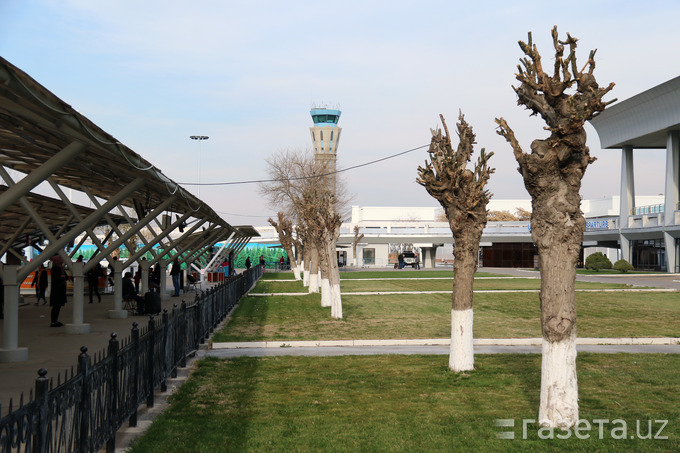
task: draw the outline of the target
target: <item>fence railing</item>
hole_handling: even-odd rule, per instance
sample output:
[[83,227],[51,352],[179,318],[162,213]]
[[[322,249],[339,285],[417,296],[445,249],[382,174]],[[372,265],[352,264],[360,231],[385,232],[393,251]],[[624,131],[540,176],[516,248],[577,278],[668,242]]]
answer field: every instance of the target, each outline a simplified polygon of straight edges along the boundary
[[47,370],[40,369],[35,384],[35,395],[32,391],[25,405],[23,395],[17,409],[0,418],[0,453],[47,453],[96,452],[106,447],[107,452],[115,451],[115,434],[127,420],[131,426],[136,426],[138,407],[145,402],[148,407],[154,406],[154,389],[166,390],[166,378],[177,376],[177,367],[186,367],[186,358],[195,352],[236,304],[254,285],[262,274],[262,266],[256,266],[200,294],[192,305],[175,306],[171,312],[164,310],[160,318],[151,316],[144,327],[134,321],[130,337],[121,342],[116,333],[112,333],[106,350],[90,356],[86,347],[82,347],[78,360],[77,371],[64,376],[63,383],[60,374],[55,382],[47,377]]

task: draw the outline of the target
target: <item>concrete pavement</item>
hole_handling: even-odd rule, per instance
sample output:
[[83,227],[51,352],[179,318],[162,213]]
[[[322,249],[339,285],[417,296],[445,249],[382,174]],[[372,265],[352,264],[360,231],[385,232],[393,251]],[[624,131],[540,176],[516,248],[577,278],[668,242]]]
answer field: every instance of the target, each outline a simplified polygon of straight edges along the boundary
[[[24,302],[19,309],[19,331],[18,346],[28,348],[28,360],[20,362],[0,363],[0,403],[3,413],[7,413],[10,397],[16,406],[23,391],[26,399],[30,390],[34,389],[38,370],[44,367],[48,372],[47,376],[56,379],[57,375],[77,368],[77,360],[81,346],[87,346],[90,357],[106,349],[112,332],[116,332],[119,340],[129,337],[134,321],[143,327],[148,321],[148,316],[133,316],[123,319],[113,319],[108,317],[108,312],[113,309],[113,294],[102,294],[102,302],[98,303],[95,299],[93,304],[89,304],[87,294],[85,298],[84,315],[84,322],[90,324],[92,330],[86,334],[67,334],[63,327],[50,327],[50,315],[51,307],[47,305],[35,305],[35,295],[24,295]],[[196,295],[192,292],[187,292],[178,297],[173,297],[162,302],[162,308],[171,310],[174,304],[181,305],[182,300],[192,303]],[[62,308],[59,320],[65,324],[72,322],[73,299],[69,295],[67,304]],[[0,320],[0,338],[3,332],[3,324]]]

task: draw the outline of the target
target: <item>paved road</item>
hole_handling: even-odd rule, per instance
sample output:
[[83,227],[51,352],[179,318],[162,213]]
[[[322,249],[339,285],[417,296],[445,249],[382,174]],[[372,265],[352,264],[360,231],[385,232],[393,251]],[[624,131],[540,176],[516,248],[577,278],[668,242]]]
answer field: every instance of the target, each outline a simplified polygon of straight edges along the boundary
[[[630,284],[634,286],[647,287],[668,288],[680,291],[680,274],[660,274],[630,274],[602,275],[577,275],[577,281]],[[540,277],[540,272],[531,270],[500,268],[480,268],[481,272],[497,273],[501,274],[524,277]]]

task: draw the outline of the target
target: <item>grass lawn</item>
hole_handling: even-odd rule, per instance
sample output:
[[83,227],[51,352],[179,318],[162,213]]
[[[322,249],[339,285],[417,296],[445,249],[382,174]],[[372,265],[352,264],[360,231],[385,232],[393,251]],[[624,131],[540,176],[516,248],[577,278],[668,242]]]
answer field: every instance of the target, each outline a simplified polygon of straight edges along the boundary
[[[451,299],[449,294],[369,296],[343,296],[343,320],[331,320],[329,308],[321,308],[319,294],[294,296],[252,296],[243,298],[226,327],[215,334],[214,341],[307,340],[439,338],[450,338],[450,321]],[[680,337],[680,296],[676,293],[613,293],[576,293],[578,336],[583,337],[626,337],[661,336]],[[478,338],[540,337],[540,306],[538,293],[477,293],[475,297],[474,336]]]
[[[429,278],[450,278],[453,274],[452,268],[447,270],[414,270],[409,267],[399,271],[390,270],[360,271],[340,271],[340,279],[366,279],[385,278],[394,279],[401,278],[406,279]],[[262,276],[262,280],[295,280],[291,271],[286,272],[267,272]],[[495,277],[504,276],[504,274],[499,274],[484,272],[477,272],[475,275],[479,277]]]
[[[450,274],[448,279],[429,280],[422,278],[407,279],[377,280],[360,279],[354,280],[341,280],[341,292],[348,292],[408,291],[452,291],[453,279]],[[476,279],[474,285],[475,290],[539,290],[541,283],[540,279],[522,278],[504,279],[487,277],[483,279]],[[309,292],[303,285],[301,281],[287,280],[289,281],[261,281],[251,293],[290,293],[294,292],[305,293]],[[577,289],[618,289],[629,288],[632,286],[621,282],[605,283],[576,281],[575,285]]]
[[[370,356],[242,358],[226,360],[208,359],[200,361],[194,374],[171,398],[171,405],[133,446],[132,453],[174,452],[438,452],[467,451],[576,452],[661,451],[676,452],[680,450],[680,388],[677,377],[677,357],[673,355],[649,354],[578,354],[580,418],[591,423],[591,428],[562,440],[566,432],[555,430],[551,441],[549,431],[539,431],[535,423],[527,422],[526,439],[522,432],[523,419],[536,419],[540,384],[540,355],[499,354],[476,356],[477,370],[467,374],[455,374],[447,370],[448,356]],[[496,419],[513,419],[515,428],[495,427]],[[515,440],[497,439],[497,433],[512,430]],[[602,427],[601,440],[597,423]]]

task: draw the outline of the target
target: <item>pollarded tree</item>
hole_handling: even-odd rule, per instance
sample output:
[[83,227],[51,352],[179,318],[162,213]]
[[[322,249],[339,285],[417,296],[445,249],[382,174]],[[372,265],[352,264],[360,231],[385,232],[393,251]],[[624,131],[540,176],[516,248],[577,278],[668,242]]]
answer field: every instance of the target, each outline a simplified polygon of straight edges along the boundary
[[419,176],[417,182],[425,187],[429,194],[438,200],[444,209],[454,238],[454,279],[452,297],[451,328],[452,335],[449,362],[449,368],[455,372],[474,369],[473,334],[473,292],[474,274],[477,268],[479,245],[482,233],[487,221],[487,205],[491,195],[485,186],[494,170],[487,165],[488,160],[493,154],[482,149],[473,171],[466,167],[472,156],[475,135],[461,113],[457,124],[459,144],[454,152],[444,118],[440,115],[446,135],[442,136],[441,130],[434,131],[429,150],[431,162],[418,168]]
[[[550,136],[546,139],[537,139],[532,142],[530,155],[524,152],[504,118],[497,119],[498,131],[511,145],[527,190],[532,197],[531,234],[540,254],[541,290],[542,359],[539,422],[542,426],[559,427],[572,427],[578,420],[578,390],[576,370],[576,317],[574,289],[577,263],[586,222],[580,209],[581,199],[579,193],[582,178],[588,165],[594,161],[587,146],[584,123],[607,106],[602,99],[613,87],[600,88],[593,74],[595,67],[595,51],[591,51],[585,66],[579,71],[576,59],[577,40],[568,34],[565,41],[558,40],[557,27],[552,30],[555,59],[552,76],[544,71],[540,55],[529,32],[528,42],[518,42],[525,55],[521,60],[516,78],[521,84],[514,89],[518,96],[518,104],[532,111],[532,115],[540,115],[546,123]],[[565,58],[565,46],[569,46],[569,55]]]
[[276,230],[280,241],[290,260],[291,266],[295,279],[296,280],[301,280],[301,276],[293,250],[293,246],[295,242],[295,239],[293,235],[293,225],[289,217],[282,212],[278,212],[276,221],[271,218],[267,220]]
[[319,244],[318,252],[322,277],[321,296],[322,306],[329,306],[331,310],[331,317],[335,319],[342,319],[342,311],[339,272],[336,253],[336,244],[340,234],[341,217],[335,210],[334,196],[328,189],[308,191],[304,195],[305,203],[301,216],[306,219],[309,235],[312,239],[312,243]]
[[298,225],[298,238],[303,241],[305,267],[304,282],[310,293],[319,293],[318,245],[306,242],[307,237],[304,233],[306,227],[300,213],[304,207],[303,195],[305,191],[322,183],[319,177],[320,172],[313,156],[309,153],[292,151],[288,150],[274,155],[267,159],[267,172],[271,180],[260,185],[260,192],[267,198],[270,205],[288,213],[292,220],[296,221]]

